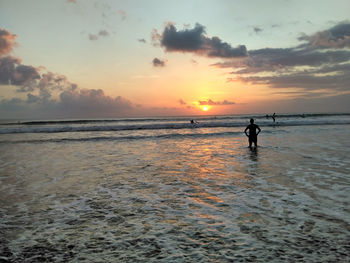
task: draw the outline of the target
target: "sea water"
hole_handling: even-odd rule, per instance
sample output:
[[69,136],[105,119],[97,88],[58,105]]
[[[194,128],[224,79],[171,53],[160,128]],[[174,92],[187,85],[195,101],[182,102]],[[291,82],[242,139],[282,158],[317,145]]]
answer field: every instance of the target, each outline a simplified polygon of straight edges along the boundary
[[[0,262],[350,262],[350,114],[316,114],[296,115],[277,115],[276,122],[263,116],[229,116],[87,120],[23,121],[3,121],[0,125]],[[251,117],[263,128],[258,138],[259,148],[250,150],[243,131]],[[189,119],[195,119],[199,123],[191,124]]]

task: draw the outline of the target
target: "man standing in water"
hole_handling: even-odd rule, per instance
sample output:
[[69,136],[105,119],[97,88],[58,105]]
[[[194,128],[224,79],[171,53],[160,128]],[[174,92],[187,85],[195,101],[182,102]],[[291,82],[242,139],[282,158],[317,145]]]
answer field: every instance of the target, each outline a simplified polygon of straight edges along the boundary
[[[257,145],[257,136],[261,131],[260,127],[258,125],[254,124],[254,119],[250,119],[250,123],[246,128],[244,131],[246,135],[249,139],[249,146],[250,150],[252,147],[252,143],[254,143],[256,149]],[[248,135],[247,130],[249,130],[249,134]],[[258,129],[258,133],[257,131]]]

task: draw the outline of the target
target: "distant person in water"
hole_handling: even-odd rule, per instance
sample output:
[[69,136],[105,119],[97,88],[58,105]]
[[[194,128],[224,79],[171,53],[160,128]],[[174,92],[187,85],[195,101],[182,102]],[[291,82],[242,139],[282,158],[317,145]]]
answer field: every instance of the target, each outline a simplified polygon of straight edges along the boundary
[[276,114],[274,112],[272,116],[271,116],[273,120],[273,122],[275,122],[275,118]]
[[[257,146],[257,137],[258,135],[261,131],[260,127],[258,125],[254,124],[254,119],[250,119],[250,123],[246,128],[244,131],[244,132],[249,139],[249,148],[252,148],[252,144],[253,142],[256,148]],[[249,129],[249,135],[247,132]],[[258,129],[258,133],[257,131]]]
[[273,115],[268,115],[267,113],[265,117],[267,118],[265,119],[269,119],[270,116],[273,120],[274,123],[275,121],[276,114],[274,112]]

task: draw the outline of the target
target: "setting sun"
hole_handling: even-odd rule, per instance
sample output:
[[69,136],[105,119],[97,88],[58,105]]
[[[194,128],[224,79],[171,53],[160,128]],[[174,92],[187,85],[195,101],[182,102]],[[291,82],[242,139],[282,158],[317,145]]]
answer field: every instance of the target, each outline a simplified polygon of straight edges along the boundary
[[209,107],[207,106],[203,106],[202,109],[204,111],[208,111],[209,109]]

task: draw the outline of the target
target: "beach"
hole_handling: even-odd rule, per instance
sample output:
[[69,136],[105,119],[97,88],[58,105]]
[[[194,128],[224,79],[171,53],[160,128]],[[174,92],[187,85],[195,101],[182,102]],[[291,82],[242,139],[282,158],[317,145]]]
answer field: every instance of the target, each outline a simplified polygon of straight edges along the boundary
[[[191,124],[188,117],[91,120],[3,121],[0,126],[0,262],[350,262],[350,161],[349,156],[350,114],[284,114],[276,117],[276,123],[262,115],[195,117],[199,124]],[[243,131],[252,116],[262,129],[258,139],[258,149],[248,149],[248,141]]]

